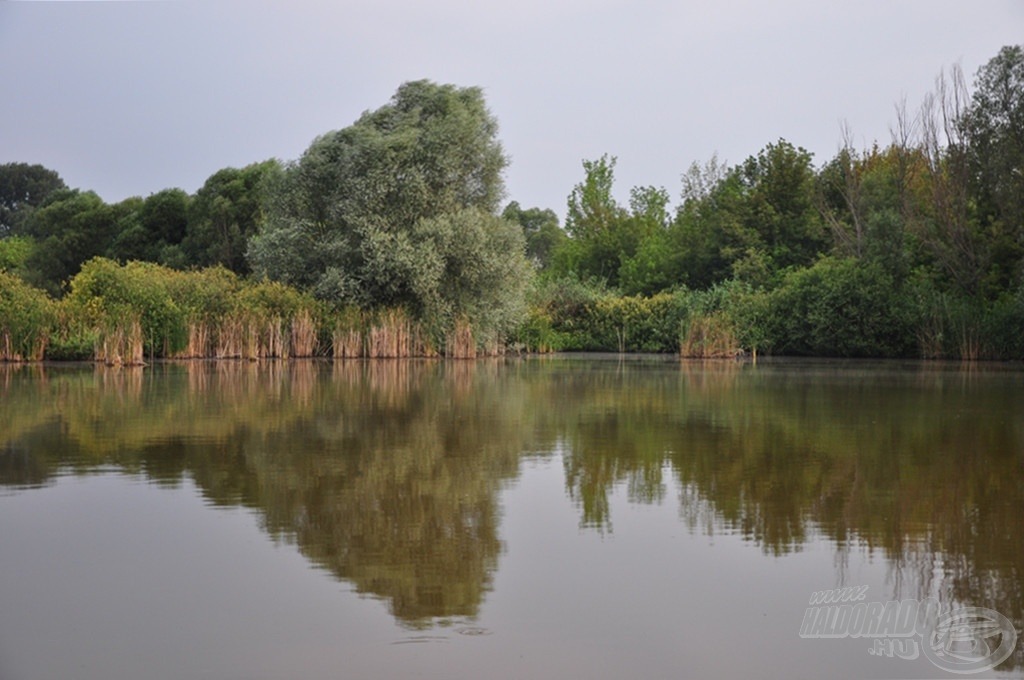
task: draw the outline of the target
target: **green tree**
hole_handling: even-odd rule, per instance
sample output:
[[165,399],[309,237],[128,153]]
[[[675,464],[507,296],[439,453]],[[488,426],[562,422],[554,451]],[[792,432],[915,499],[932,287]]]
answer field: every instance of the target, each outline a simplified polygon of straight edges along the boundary
[[684,185],[684,201],[670,230],[672,243],[671,249],[676,273],[674,277],[690,288],[704,289],[733,276],[733,264],[748,253],[760,253],[765,261],[762,242],[750,227],[752,220],[748,190],[739,169],[734,168],[722,172],[700,192],[690,194]]
[[810,267],[789,272],[779,287],[771,292],[768,300],[769,308],[764,320],[768,328],[766,335],[773,351],[786,354],[851,357],[894,357],[910,355],[914,346],[912,315],[908,300],[900,294],[891,277],[881,266],[851,258],[824,257]]
[[454,214],[421,220],[414,228],[412,238],[415,249],[431,265],[420,269],[422,275],[415,284],[414,292],[423,319],[438,326],[438,333],[452,328],[461,316],[484,334],[478,340],[488,342],[500,341],[524,319],[526,287],[530,279],[531,267],[523,254],[524,241],[521,229],[515,223],[476,209],[468,209]]
[[567,238],[566,233],[560,228],[558,216],[550,209],[533,208],[523,209],[517,201],[511,201],[502,212],[502,217],[521,226],[526,242],[526,252],[529,259],[540,269],[545,269],[550,265],[553,253]]
[[651,186],[633,187],[630,196],[630,216],[627,224],[632,238],[636,243],[631,254],[623,254],[619,272],[619,284],[625,294],[643,294],[650,295],[667,288],[678,282],[673,276],[671,263],[672,249],[668,230],[671,223],[668,192],[663,188]]
[[265,178],[269,172],[280,171],[280,165],[275,159],[260,163],[252,164],[240,169],[227,168],[214,173],[195,194],[189,206],[187,231],[181,246],[190,264],[202,267],[220,264],[239,274],[248,274],[250,269],[245,257],[249,240],[255,235],[262,212]]
[[742,166],[742,178],[748,190],[747,197],[750,204],[748,228],[757,235],[771,259],[778,268],[809,265],[827,246],[826,233],[815,203],[815,174],[810,153],[783,140],[775,144],[770,144],[755,157],[749,158]]
[[7,163],[0,166],[0,237],[19,233],[21,225],[32,211],[40,206],[54,192],[68,188],[56,172],[38,164],[32,165],[24,163]]
[[1024,251],[1024,46],[1006,46],[977,73],[974,91],[963,120],[969,151],[971,197],[978,212],[978,218],[992,243],[995,286],[1002,289],[1020,274],[1019,268]]
[[[250,241],[249,260],[255,274],[313,290],[318,297],[336,304],[363,307],[402,306],[421,313],[444,306],[453,316],[474,316],[474,310],[462,307],[461,284],[438,289],[434,283],[456,270],[442,244],[473,243],[479,231],[502,232],[494,216],[504,190],[502,172],[507,162],[497,137],[497,126],[479,90],[419,81],[401,85],[389,104],[365,114],[350,127],[318,137],[297,162],[267,176],[267,210],[260,232]],[[501,272],[474,270],[480,268],[517,269],[525,259],[523,241],[497,236],[487,247],[505,250],[481,253],[481,261],[461,263],[461,272],[476,281],[501,280]],[[451,232],[451,239],[437,237],[438,231]],[[443,304],[430,295],[442,296]]]
[[704,288],[731,277],[739,277],[755,285],[770,285],[785,268],[808,266],[828,246],[827,234],[818,208],[816,180],[810,153],[781,139],[738,166],[725,170],[714,159],[703,168],[694,165],[684,177],[684,201],[673,226],[679,276],[689,287]]
[[25,264],[27,278],[29,282],[42,288],[53,295],[59,295],[67,281],[78,272],[83,262],[92,257],[105,253],[114,239],[119,221],[123,216],[116,208],[106,204],[94,192],[80,192],[76,190],[54,194],[46,205],[33,212],[25,226],[27,234],[36,240],[36,245]]
[[25,265],[34,247],[34,242],[31,238],[23,236],[12,236],[0,239],[0,271],[20,274],[24,272]]
[[593,277],[604,280],[612,287],[619,285],[620,269],[625,259],[633,256],[641,240],[630,220],[630,213],[616,202],[613,196],[615,158],[605,155],[595,161],[583,161],[585,180],[574,187],[567,201],[566,231],[572,239],[565,243],[557,257],[560,273],[571,273],[581,278]]
[[903,155],[894,145],[882,150],[877,145],[861,154],[847,144],[819,173],[819,208],[831,230],[833,238],[833,250],[842,257],[858,257],[879,263],[900,285],[907,276],[913,260],[910,241],[907,231],[908,211],[913,201],[908,191]]
[[0,271],[0,361],[41,360],[56,321],[55,304],[44,292],[29,285],[14,275]]
[[126,199],[117,205],[122,215],[116,225],[113,239],[105,254],[107,256],[122,263],[134,260],[154,262],[158,259],[160,245],[142,222],[141,215],[144,201],[141,197],[135,196]]
[[180,267],[184,264],[180,246],[188,223],[188,207],[191,199],[187,193],[180,189],[166,189],[153,194],[143,200],[136,197],[130,198],[117,205],[116,209],[122,214],[116,228],[116,233],[105,255],[123,263],[134,260],[159,263]]

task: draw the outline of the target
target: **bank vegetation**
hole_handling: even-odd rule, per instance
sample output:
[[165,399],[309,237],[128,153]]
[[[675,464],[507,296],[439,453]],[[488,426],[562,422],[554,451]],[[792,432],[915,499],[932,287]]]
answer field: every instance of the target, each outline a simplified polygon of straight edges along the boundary
[[506,203],[503,173],[508,162],[481,90],[421,81],[402,84],[388,104],[364,114],[348,127],[321,135],[293,162],[272,160],[217,172],[193,195],[175,188],[109,205],[92,192],[68,189],[55,171],[19,162],[0,166],[0,360],[91,359],[109,363],[140,363],[154,358],[420,357],[559,351],[668,352],[703,358],[763,353],[805,356],[1024,359],[1024,48],[1010,45],[976,72],[972,85],[959,69],[943,72],[916,111],[899,106],[890,141],[857,150],[845,128],[837,155],[816,166],[811,153],[781,138],[735,166],[712,159],[688,167],[676,205],[663,186],[633,187],[626,206],[615,197],[615,156],[583,161],[584,178],[568,194],[564,225],[553,210]]

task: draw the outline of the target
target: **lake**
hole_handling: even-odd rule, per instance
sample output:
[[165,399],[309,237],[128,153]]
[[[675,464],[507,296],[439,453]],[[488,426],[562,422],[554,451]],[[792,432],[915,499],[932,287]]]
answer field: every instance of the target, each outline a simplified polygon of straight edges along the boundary
[[160,363],[138,370],[72,365],[0,366],[0,679],[248,678],[672,678],[761,677],[933,678],[978,669],[977,677],[1024,677],[1024,653],[1015,632],[1024,628],[1024,367],[1003,365],[834,361],[682,362],[673,357],[556,356],[476,361],[408,360]]

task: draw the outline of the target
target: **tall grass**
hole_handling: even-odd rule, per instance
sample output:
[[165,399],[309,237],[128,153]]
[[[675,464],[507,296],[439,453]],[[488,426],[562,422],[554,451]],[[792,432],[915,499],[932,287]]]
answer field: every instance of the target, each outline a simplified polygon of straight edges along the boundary
[[476,358],[477,354],[477,348],[472,329],[468,321],[465,318],[461,318],[456,321],[454,328],[448,336],[445,347],[446,355],[450,358],[466,359],[467,358]]
[[291,320],[290,337],[290,355],[298,358],[311,357],[315,356],[318,346],[318,330],[316,322],[309,309],[300,309]]
[[694,317],[688,322],[680,345],[680,356],[688,358],[733,358],[743,353],[738,341],[732,324],[722,312]]
[[333,315],[333,326],[331,333],[332,356],[337,359],[347,359],[364,357],[364,322],[362,313],[356,308],[344,308]]
[[112,366],[118,365],[135,366],[144,364],[144,344],[142,326],[138,318],[125,321],[113,322],[99,330],[95,348],[95,361]]

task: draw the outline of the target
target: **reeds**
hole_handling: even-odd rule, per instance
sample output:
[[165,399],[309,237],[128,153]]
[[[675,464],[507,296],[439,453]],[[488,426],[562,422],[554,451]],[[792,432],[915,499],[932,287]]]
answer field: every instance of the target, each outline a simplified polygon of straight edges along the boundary
[[459,318],[456,322],[453,330],[448,336],[445,348],[447,358],[468,359],[476,358],[477,354],[477,348],[471,327],[468,321],[463,318]]
[[359,358],[363,356],[363,332],[358,328],[336,328],[332,335],[332,340],[333,358],[340,359]]
[[100,328],[96,339],[94,357],[97,362],[112,366],[136,366],[144,364],[144,343],[141,322],[136,318],[123,323],[111,323]]
[[0,333],[0,362],[42,361],[45,353],[49,338],[45,332],[38,333],[35,338],[29,341],[27,350],[18,350],[18,343],[14,342],[9,331],[5,330]]
[[43,360],[52,335],[56,358],[89,358],[106,365],[143,365],[144,358],[264,360],[332,356],[337,359],[438,357],[440,348],[446,357],[464,358],[504,353],[503,337],[480,332],[464,317],[449,327],[439,319],[421,320],[402,307],[362,310],[352,307],[335,310],[308,294],[278,282],[243,280],[224,270],[181,272],[154,264],[134,262],[124,265],[97,257],[84,264],[72,282],[70,293],[58,303],[12,276],[0,273],[0,361]]
[[422,325],[401,308],[391,308],[374,312],[358,312],[351,310],[339,313],[331,336],[332,344],[331,355],[337,359],[366,358],[420,358],[437,356]]
[[687,325],[686,331],[680,345],[680,356],[688,358],[733,358],[741,354],[742,350],[736,338],[733,327],[721,312],[707,315],[702,315],[692,319]]
[[185,350],[177,355],[177,358],[205,358],[210,356],[213,350],[212,332],[211,325],[203,321],[191,322],[187,324],[187,342]]
[[318,330],[312,314],[306,309],[301,309],[291,321],[290,338],[290,355],[297,358],[314,357],[318,346]]
[[368,330],[366,351],[369,358],[402,358],[412,356],[410,349],[410,342],[411,336],[409,319],[401,309],[388,309],[379,314]]

